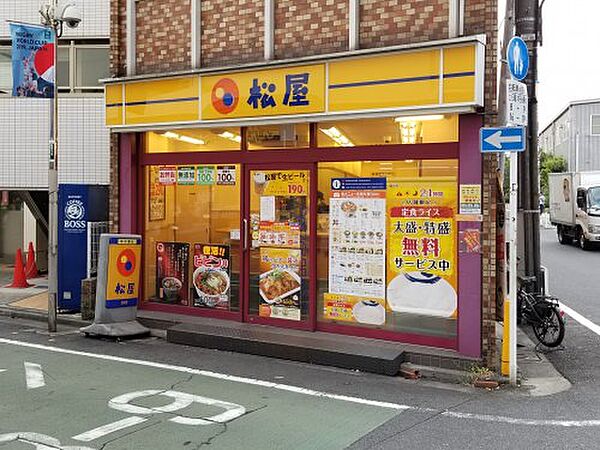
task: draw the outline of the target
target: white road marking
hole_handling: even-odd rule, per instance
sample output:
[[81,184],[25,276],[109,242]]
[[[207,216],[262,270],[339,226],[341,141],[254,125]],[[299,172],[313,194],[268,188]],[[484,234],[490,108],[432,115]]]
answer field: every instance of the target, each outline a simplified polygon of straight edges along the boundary
[[312,390],[300,387],[275,383],[266,381],[197,369],[182,366],[178,366],[149,361],[132,359],[109,355],[72,350],[0,338],[0,344],[4,344],[37,349],[53,352],[87,357],[102,360],[118,362],[179,372],[239,383],[257,386],[322,398],[342,401],[357,404],[401,411],[407,411],[437,413],[444,417],[451,417],[489,422],[494,421],[529,426],[593,427],[600,426],[600,420],[538,420],[513,418],[491,415],[484,415],[447,411],[442,411],[431,408],[423,408],[395,403],[379,401]]
[[45,386],[45,381],[43,371],[41,365],[33,363],[28,362],[24,362],[26,381],[27,389],[34,389],[39,388]]
[[[174,417],[168,420],[176,423],[190,425],[210,425],[216,422],[221,423],[225,423],[242,416],[247,410],[242,406],[237,404],[177,391],[147,390],[142,391],[132,392],[113,398],[109,401],[108,406],[117,410],[134,414],[150,414],[163,413],[167,412],[172,413],[196,403],[217,407],[225,410],[225,412],[208,417],[198,418],[193,418],[178,416]],[[134,399],[151,396],[160,395],[174,399],[171,403],[163,406],[148,408],[129,403]]]
[[95,450],[88,447],[72,446],[62,446],[59,440],[53,437],[38,433],[28,432],[16,432],[14,433],[9,433],[0,435],[0,444],[12,442],[20,442],[31,445],[33,447],[37,450]]
[[147,418],[133,416],[105,425],[101,426],[78,435],[72,437],[73,440],[85,442],[89,442],[123,429],[140,424],[148,420]]
[[452,417],[462,419],[469,419],[487,422],[504,423],[515,425],[536,426],[545,426],[576,427],[592,427],[600,426],[600,420],[585,420],[581,421],[565,420],[546,420],[526,419],[514,418],[502,416],[479,414],[465,413],[450,411],[445,411],[440,414],[446,417]]
[[575,311],[563,303],[561,301],[560,306],[561,310],[562,310],[571,317],[582,325],[598,335],[600,335],[600,326],[595,324],[585,317]]

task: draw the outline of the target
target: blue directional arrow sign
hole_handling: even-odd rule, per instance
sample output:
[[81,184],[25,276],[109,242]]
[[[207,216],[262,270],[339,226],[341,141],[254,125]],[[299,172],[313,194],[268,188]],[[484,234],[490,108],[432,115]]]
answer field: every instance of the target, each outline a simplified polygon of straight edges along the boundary
[[525,150],[526,141],[525,136],[525,129],[522,127],[505,127],[501,128],[480,128],[480,148],[482,153],[489,152],[521,152]]

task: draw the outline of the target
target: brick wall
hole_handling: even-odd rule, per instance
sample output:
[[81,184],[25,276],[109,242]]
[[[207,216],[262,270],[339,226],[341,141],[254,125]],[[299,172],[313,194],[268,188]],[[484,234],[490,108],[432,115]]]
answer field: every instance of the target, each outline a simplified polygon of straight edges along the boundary
[[262,60],[264,55],[264,5],[262,1],[254,0],[203,0],[202,5],[202,36],[201,40],[202,52],[202,66],[206,67],[227,66],[242,63],[254,62]]
[[110,74],[117,76],[121,76],[125,74],[125,49],[126,45],[125,36],[126,35],[125,26],[126,6],[124,1],[120,0],[110,0],[110,53],[109,57],[110,65]]
[[146,0],[136,2],[136,27],[137,31],[136,48],[136,70],[138,74],[177,71],[191,68],[190,42],[191,24],[191,7],[190,0]]
[[449,4],[448,0],[414,0],[410,1],[392,0],[360,0],[360,48],[380,47],[448,38],[448,28]]
[[[494,155],[483,155],[483,174],[482,199],[484,216],[482,234],[482,268],[482,344],[483,358],[487,366],[493,368],[499,368],[499,362],[496,344],[495,323],[496,319],[496,229],[498,186],[497,178],[498,158]],[[496,125],[497,118],[496,74],[497,30],[497,1],[483,0],[465,0],[465,35],[485,33],[487,37],[485,68],[485,86],[484,97],[485,101],[484,122],[486,126]]]
[[294,57],[337,52],[348,50],[348,0],[322,0],[318,1],[306,0],[277,0],[275,10],[274,51],[276,59],[294,58]]

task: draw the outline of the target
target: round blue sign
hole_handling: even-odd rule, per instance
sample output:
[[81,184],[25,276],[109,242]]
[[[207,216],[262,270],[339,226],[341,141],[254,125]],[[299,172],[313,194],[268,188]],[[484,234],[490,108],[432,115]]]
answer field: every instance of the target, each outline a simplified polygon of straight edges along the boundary
[[514,36],[509,42],[507,48],[507,58],[509,70],[513,78],[517,80],[522,80],[527,76],[529,65],[529,58],[527,46],[523,39],[520,37]]

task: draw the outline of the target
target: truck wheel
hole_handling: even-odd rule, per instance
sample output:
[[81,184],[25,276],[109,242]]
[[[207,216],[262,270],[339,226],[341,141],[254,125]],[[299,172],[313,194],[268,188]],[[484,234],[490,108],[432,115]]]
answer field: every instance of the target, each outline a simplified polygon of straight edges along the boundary
[[578,240],[578,243],[579,247],[583,250],[589,250],[590,248],[590,244],[589,240],[587,240],[583,231],[579,227],[577,236]]
[[571,237],[566,235],[564,231],[564,229],[561,225],[557,225],[557,230],[558,240],[560,244],[565,245],[569,244],[573,241]]

